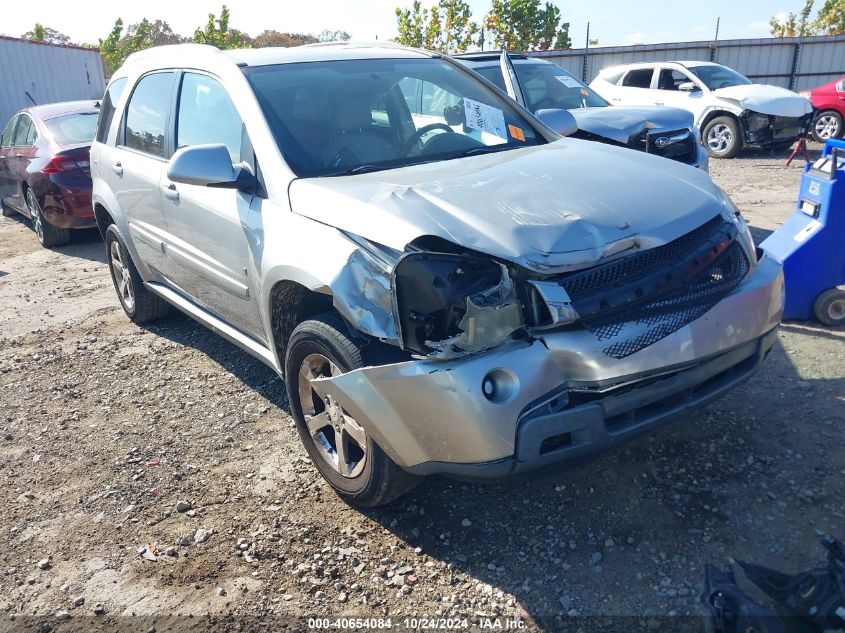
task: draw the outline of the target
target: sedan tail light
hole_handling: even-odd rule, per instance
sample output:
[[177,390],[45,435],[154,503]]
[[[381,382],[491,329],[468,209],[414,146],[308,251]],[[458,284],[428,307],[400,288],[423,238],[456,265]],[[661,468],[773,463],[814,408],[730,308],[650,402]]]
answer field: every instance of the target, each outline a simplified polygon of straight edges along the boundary
[[86,174],[90,174],[90,161],[87,152],[86,153],[70,154],[57,154],[41,169],[42,173],[48,174],[67,173],[67,172],[80,171]]

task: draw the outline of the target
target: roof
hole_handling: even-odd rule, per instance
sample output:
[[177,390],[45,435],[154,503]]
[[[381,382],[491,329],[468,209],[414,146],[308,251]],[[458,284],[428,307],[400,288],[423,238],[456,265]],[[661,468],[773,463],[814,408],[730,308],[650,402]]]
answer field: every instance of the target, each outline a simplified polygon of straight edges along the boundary
[[83,46],[72,44],[59,44],[25,38],[18,38],[4,35],[0,35],[0,40],[12,41],[28,43],[36,45],[63,48],[100,52],[99,47],[87,46]]
[[22,110],[34,115],[43,120],[47,120],[53,118],[70,114],[90,112],[94,113],[98,112],[97,101],[88,100],[64,102],[33,106]]
[[[477,61],[498,60],[503,52],[502,50],[491,50],[489,51],[481,51],[453,54],[451,57],[461,60]],[[511,59],[525,59],[528,57],[521,53],[513,53],[509,52],[508,55]]]
[[331,43],[300,46],[287,48],[273,47],[254,49],[236,49],[221,51],[212,46],[197,44],[183,44],[155,47],[130,55],[126,62],[126,66],[142,62],[148,65],[160,59],[169,66],[178,66],[183,64],[216,63],[226,59],[240,66],[258,66],[287,63],[352,59],[407,58],[430,58],[438,55],[421,50],[399,46],[391,42],[382,43],[350,42],[335,42]]

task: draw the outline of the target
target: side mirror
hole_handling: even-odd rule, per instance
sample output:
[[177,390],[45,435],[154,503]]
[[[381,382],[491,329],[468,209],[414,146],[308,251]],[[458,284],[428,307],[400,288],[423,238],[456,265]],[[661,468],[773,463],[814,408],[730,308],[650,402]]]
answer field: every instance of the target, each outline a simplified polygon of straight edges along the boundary
[[545,125],[562,136],[567,136],[575,132],[578,128],[576,120],[572,113],[564,109],[542,109],[535,112],[535,116]]
[[171,159],[167,171],[167,177],[174,182],[202,186],[243,190],[249,190],[255,186],[256,178],[245,165],[233,165],[228,151],[223,144],[208,144],[184,147],[176,152]]
[[699,86],[691,81],[686,82],[682,83],[678,86],[678,91],[689,92],[695,92],[700,90]]

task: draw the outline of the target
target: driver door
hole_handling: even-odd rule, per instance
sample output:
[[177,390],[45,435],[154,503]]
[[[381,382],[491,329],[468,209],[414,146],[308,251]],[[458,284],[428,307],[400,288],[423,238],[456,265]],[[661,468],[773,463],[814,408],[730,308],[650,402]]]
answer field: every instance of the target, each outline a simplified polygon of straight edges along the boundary
[[[688,74],[674,68],[666,67],[659,67],[654,105],[680,108],[692,112],[696,121],[703,107],[702,103],[703,92],[698,83]],[[693,91],[685,91],[678,89],[684,83],[692,83],[699,88]]]

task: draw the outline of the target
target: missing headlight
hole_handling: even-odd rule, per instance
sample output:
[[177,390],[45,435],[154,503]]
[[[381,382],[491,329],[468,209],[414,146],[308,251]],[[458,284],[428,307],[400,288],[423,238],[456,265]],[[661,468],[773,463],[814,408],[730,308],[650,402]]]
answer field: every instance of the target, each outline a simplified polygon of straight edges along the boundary
[[394,271],[394,283],[401,336],[405,349],[416,353],[440,357],[451,356],[493,347],[504,342],[523,325],[522,308],[518,300],[515,285],[504,266],[493,261],[475,256],[431,253],[412,253],[402,258]]

